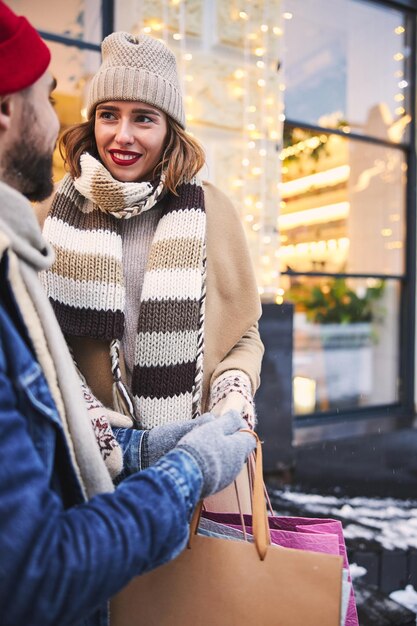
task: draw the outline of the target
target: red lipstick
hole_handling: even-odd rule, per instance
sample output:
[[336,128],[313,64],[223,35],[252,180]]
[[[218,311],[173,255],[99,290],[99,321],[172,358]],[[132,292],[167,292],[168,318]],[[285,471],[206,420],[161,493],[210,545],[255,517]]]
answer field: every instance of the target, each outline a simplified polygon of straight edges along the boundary
[[139,153],[130,151],[113,149],[109,151],[110,155],[114,163],[121,166],[129,166],[134,164],[143,156]]

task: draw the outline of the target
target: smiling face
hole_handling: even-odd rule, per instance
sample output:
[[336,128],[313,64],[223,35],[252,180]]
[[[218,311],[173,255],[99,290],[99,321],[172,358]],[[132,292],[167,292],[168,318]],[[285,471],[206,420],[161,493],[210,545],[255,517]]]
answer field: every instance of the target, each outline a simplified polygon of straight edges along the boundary
[[95,116],[95,126],[94,130],[96,143],[99,156],[102,162],[114,178],[122,182],[141,182],[151,180],[154,169],[160,160],[165,146],[168,128],[166,114],[154,107],[145,103],[134,102],[110,101],[97,105]]

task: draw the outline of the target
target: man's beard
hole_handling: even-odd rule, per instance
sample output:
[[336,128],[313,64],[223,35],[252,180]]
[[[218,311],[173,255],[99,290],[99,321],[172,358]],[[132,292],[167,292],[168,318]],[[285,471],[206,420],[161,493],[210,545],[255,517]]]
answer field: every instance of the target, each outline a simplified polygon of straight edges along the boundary
[[42,201],[51,195],[53,190],[52,169],[52,150],[40,149],[39,145],[42,141],[43,137],[36,137],[38,126],[37,116],[31,104],[26,102],[23,111],[19,142],[12,146],[4,156],[2,167],[7,182],[32,201]]

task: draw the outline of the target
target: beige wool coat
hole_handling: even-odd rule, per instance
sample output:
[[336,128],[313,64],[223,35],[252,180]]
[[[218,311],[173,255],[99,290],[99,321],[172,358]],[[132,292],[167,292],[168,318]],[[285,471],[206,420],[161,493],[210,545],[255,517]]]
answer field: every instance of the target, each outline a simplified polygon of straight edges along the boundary
[[[240,217],[228,198],[212,184],[204,182],[204,189],[207,224],[207,269],[204,360],[203,365],[203,392],[202,405],[203,411],[207,410],[211,383],[226,370],[241,370],[249,376],[254,394],[259,385],[261,363],[264,349],[258,331],[258,321],[261,314],[261,307],[254,273]],[[84,337],[67,337],[79,367],[96,397],[107,407],[113,407],[112,382],[108,342]],[[37,206],[38,220],[42,225],[50,206],[50,201]]]

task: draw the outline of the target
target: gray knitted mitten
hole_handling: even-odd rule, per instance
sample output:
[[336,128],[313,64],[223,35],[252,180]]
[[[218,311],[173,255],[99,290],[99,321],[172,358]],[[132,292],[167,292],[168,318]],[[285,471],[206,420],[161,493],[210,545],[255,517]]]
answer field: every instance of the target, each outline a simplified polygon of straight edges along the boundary
[[247,423],[237,413],[231,411],[223,416],[211,419],[205,424],[189,433],[180,440],[177,449],[183,449],[193,456],[202,471],[203,479],[202,498],[206,497],[219,491],[227,486],[236,478],[248,456],[254,449],[256,445],[256,439],[250,434],[238,430],[247,427]]
[[195,428],[204,424],[208,421],[212,420],[211,414],[205,414],[195,419],[179,422],[174,422],[158,426],[148,431],[146,431],[142,439],[142,449],[141,453],[142,461],[141,465],[143,469],[154,464],[164,455],[177,445],[180,439]]

